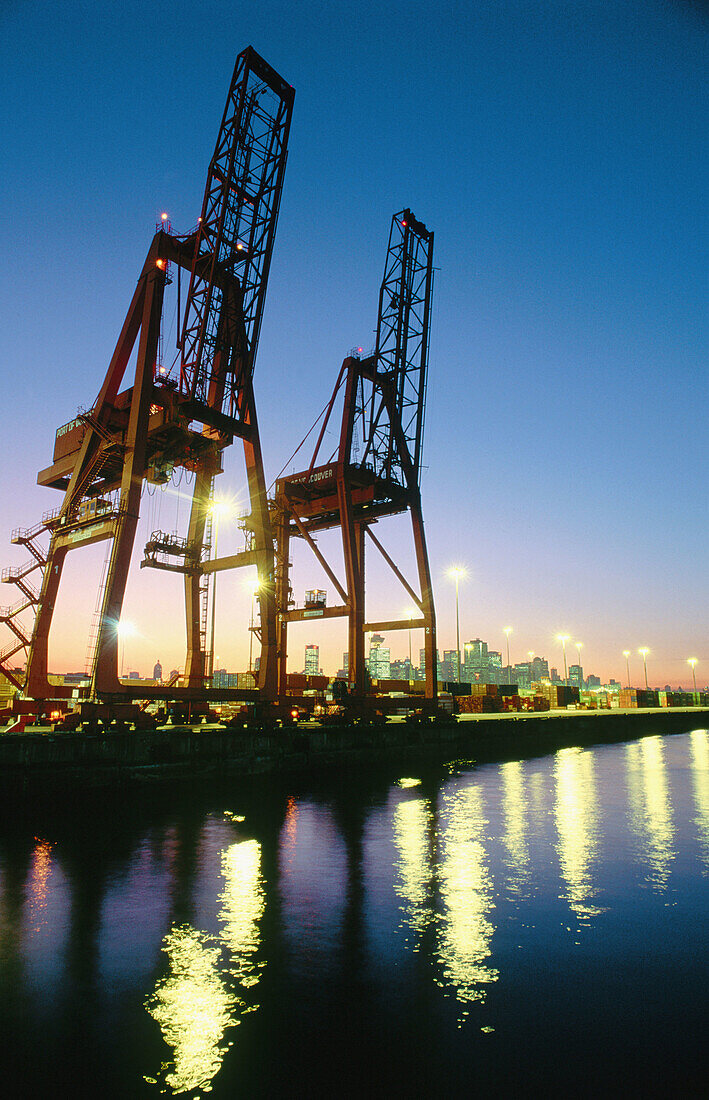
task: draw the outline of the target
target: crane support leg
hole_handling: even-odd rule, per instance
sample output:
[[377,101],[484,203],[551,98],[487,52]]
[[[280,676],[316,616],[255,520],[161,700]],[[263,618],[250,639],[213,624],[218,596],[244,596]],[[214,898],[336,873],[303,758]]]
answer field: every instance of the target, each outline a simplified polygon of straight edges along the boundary
[[425,698],[429,701],[436,701],[438,689],[437,678],[437,654],[435,609],[431,576],[426,543],[420,498],[410,503],[410,510],[421,597],[421,606],[425,620],[424,647],[425,673]]
[[244,383],[241,399],[242,420],[250,428],[244,439],[244,451],[251,510],[250,522],[252,527],[259,585],[257,597],[259,602],[261,629],[261,656],[257,685],[262,699],[267,702],[276,700],[278,693],[274,544],[269,511],[263,464],[252,385],[249,379]]
[[[204,686],[206,670],[204,650],[201,631],[201,579],[199,571],[195,567],[195,571],[185,575],[185,605],[187,646],[184,683],[186,687],[197,688]],[[210,468],[201,466],[196,473],[194,484],[187,540],[194,556],[194,566],[198,567],[204,540],[205,529],[212,488],[213,472]]]
[[290,604],[289,563],[290,546],[289,519],[288,513],[283,509],[278,513],[276,533],[276,605],[277,609],[276,628],[278,674],[278,695],[280,700],[286,695],[287,677],[288,620],[285,615]]
[[67,545],[59,545],[57,535],[53,534],[50,543],[47,562],[44,571],[31,645],[28,657],[25,690],[26,694],[37,699],[46,698],[49,694],[48,667],[48,652],[49,634],[64,562],[68,549]]
[[152,397],[154,373],[158,347],[165,281],[164,271],[155,267],[147,273],[141,329],[126,441],[119,510],[103,601],[92,679],[92,694],[119,692],[118,663],[118,631],[139,514],[146,456],[147,429]]

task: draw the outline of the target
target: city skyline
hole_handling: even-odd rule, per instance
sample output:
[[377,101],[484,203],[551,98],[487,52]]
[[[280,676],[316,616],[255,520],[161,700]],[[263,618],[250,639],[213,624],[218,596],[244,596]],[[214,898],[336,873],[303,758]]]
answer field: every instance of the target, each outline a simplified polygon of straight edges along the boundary
[[[489,657],[494,676],[477,675],[478,682],[513,683],[524,680],[522,686],[527,687],[533,682],[543,680],[580,686],[597,687],[612,685],[619,687],[642,686],[644,675],[643,654],[638,654],[640,666],[635,676],[628,685],[628,668],[624,677],[620,675],[602,678],[594,671],[576,663],[568,663],[568,675],[564,677],[552,660],[541,654],[529,654],[527,659],[511,664],[509,678],[502,652],[488,648],[483,639],[472,639],[461,647],[461,682],[475,682],[475,677],[471,677],[467,654],[474,642],[481,643],[485,651],[485,665]],[[382,646],[386,636],[374,635],[377,642],[367,650],[367,668],[373,678],[409,678],[409,670],[421,680],[424,667],[424,650],[420,648],[418,664],[406,654],[394,657],[389,647]],[[336,671],[320,668],[319,646],[313,642],[305,645],[303,668],[291,668],[290,671],[310,676],[325,674],[331,681],[346,672],[348,653],[343,651],[341,667]],[[242,678],[248,675],[247,669],[228,669],[219,658],[215,658],[216,686],[236,686],[236,677]],[[454,668],[455,650],[443,650],[438,653],[439,682],[455,680]],[[685,690],[691,690],[696,680],[697,659],[688,659],[685,679],[679,678],[676,685]],[[163,671],[161,660],[157,657],[152,676],[144,677],[136,667],[126,664],[123,676],[161,680]],[[709,675],[702,679],[702,669],[696,690],[709,690]],[[77,678],[80,673],[67,670],[61,674]],[[179,674],[180,669],[170,669],[169,679]],[[660,688],[660,680],[654,683],[650,674],[651,687]]]
[[[295,14],[274,2],[237,15],[209,2],[200,16],[210,62],[191,57],[196,16],[187,4],[155,5],[146,24],[129,10],[98,13],[70,1],[59,14],[45,2],[16,7],[0,14],[6,101],[14,106],[2,123],[8,162],[1,193],[25,239],[41,232],[43,245],[17,247],[1,277],[9,320],[1,337],[5,387],[12,387],[0,500],[0,563],[22,562],[10,531],[33,524],[61,498],[36,486],[36,473],[50,461],[55,429],[93,402],[157,218],[167,209],[177,232],[194,224],[235,53],[250,41],[296,88],[293,132],[255,384],[268,479],[276,476],[326,401],[339,363],[352,346],[371,341],[389,217],[405,202],[435,230],[437,264],[422,491],[437,605],[439,651],[455,648],[455,598],[447,570],[460,563],[469,575],[460,585],[460,640],[478,635],[503,653],[508,623],[513,664],[534,649],[561,662],[556,636],[578,637],[601,680],[624,679],[626,648],[642,682],[640,647],[647,646],[650,681],[686,684],[690,656],[707,662],[706,475],[701,463],[706,369],[705,80],[701,66],[706,23],[691,4],[633,3],[602,12],[589,2],[569,11],[530,3],[437,8],[343,11],[338,19],[323,5],[304,3]],[[123,613],[136,632],[126,643],[130,664],[178,667],[184,660],[179,586],[135,567]],[[104,553],[99,546],[73,567],[50,654],[55,671],[83,665]],[[231,668],[247,668],[251,595],[246,578],[220,579],[215,655]],[[179,485],[144,497],[141,533],[185,518]],[[319,645],[323,668],[336,670],[346,642],[342,624],[329,624],[307,641]],[[404,613],[409,597],[390,592],[375,574],[367,588],[372,611]],[[328,580],[299,564],[296,547],[296,597]],[[218,480],[218,493],[239,500],[241,480],[233,465]],[[292,628],[290,668],[297,671],[307,633]],[[405,632],[386,638],[393,653],[409,653]],[[225,553],[241,547],[225,524],[219,544]],[[184,96],[175,96],[170,76],[182,67]],[[11,604],[14,593],[5,585],[0,602]]]

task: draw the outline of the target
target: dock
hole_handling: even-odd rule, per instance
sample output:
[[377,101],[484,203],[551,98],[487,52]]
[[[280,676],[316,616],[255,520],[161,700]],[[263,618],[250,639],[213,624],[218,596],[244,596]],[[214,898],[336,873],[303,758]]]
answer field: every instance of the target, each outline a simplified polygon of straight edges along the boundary
[[458,758],[478,762],[543,755],[561,748],[620,742],[652,734],[684,733],[696,728],[709,728],[709,708],[684,708],[587,711],[562,710],[537,713],[472,715],[437,723],[415,723],[394,720],[382,725],[323,726],[305,722],[295,726],[267,731],[204,724],[197,726],[168,726],[152,730],[89,733],[52,731],[49,727],[27,727],[23,733],[0,733],[0,790],[17,793],[38,786],[98,788],[149,782],[174,783],[212,774],[235,776],[357,768],[381,762],[398,762],[407,767],[415,760],[446,761]]

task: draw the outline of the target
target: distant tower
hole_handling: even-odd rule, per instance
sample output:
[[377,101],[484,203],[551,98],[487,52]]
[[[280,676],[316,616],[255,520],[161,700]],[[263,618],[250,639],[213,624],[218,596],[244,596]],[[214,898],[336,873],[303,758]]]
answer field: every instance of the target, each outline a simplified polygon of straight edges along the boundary
[[162,681],[162,667],[159,658],[154,666],[153,673],[153,680],[159,683],[163,682]]
[[319,659],[319,646],[315,645],[307,645],[305,648],[305,667],[304,669],[305,675],[318,675],[320,670]]

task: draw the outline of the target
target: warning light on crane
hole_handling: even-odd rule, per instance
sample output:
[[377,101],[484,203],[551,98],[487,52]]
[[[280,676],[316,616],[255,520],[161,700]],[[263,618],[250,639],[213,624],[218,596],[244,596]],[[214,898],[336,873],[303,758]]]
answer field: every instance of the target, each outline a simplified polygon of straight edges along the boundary
[[168,214],[165,212],[164,211],[161,215],[162,222],[163,221],[167,221],[168,217]]
[[165,260],[160,258],[156,260],[156,265],[159,269],[164,270],[165,266]]

